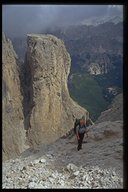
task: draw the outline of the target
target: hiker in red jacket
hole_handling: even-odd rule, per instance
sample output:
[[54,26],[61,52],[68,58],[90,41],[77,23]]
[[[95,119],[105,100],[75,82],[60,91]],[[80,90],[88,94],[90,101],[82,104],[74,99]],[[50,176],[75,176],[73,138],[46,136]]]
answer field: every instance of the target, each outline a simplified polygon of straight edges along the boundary
[[85,116],[81,116],[83,117],[80,119],[76,119],[75,123],[74,124],[74,132],[76,135],[78,141],[78,145],[77,150],[80,151],[78,150],[82,149],[82,143],[84,138],[85,132],[88,138],[88,133],[89,129],[87,128],[89,125],[93,125],[94,124],[90,118],[89,117],[88,115],[87,118],[89,119],[85,120]]
[[76,127],[76,134],[78,142],[78,145],[77,150],[80,151],[78,150],[82,149],[82,144],[85,132],[86,132],[86,121],[84,115],[79,121],[78,125]]

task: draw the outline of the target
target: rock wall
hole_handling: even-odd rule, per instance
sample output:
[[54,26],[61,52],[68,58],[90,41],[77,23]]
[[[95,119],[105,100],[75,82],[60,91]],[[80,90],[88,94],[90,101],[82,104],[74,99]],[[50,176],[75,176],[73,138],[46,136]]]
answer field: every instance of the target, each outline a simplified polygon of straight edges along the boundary
[[10,40],[6,38],[4,34],[3,33],[2,40],[2,70],[3,74],[2,81],[2,127],[3,125],[2,132],[2,141],[3,159],[13,158],[21,153],[25,148],[25,140],[24,121],[22,103],[22,99],[23,99],[21,94],[20,87],[19,73],[17,63],[17,57]]
[[67,80],[70,70],[71,60],[69,55],[65,47],[63,42],[54,36],[50,35],[43,35],[29,34],[27,38],[27,45],[28,43],[26,58],[26,69],[28,73],[25,81],[28,86],[26,94],[26,98],[28,102],[25,102],[28,109],[26,116],[26,128],[28,131],[28,138],[30,145],[35,146],[40,143],[51,143],[71,129],[73,127],[74,119],[83,115],[88,116],[88,112],[83,108],[76,104],[70,97],[67,86]]

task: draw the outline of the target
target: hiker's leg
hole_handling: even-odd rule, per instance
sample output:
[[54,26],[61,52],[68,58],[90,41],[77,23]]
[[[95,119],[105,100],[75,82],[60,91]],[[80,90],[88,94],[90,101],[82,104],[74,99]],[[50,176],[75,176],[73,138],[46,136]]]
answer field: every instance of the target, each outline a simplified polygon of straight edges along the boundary
[[81,147],[81,140],[79,138],[78,142],[78,146],[77,149],[79,150]]
[[80,149],[82,149],[82,144],[84,136],[84,134],[83,132],[80,136]]
[[84,135],[83,134],[79,134],[80,139],[78,141],[78,149],[77,147],[78,150],[82,149],[82,143]]
[[78,143],[77,150],[80,150],[81,146],[81,144],[80,133],[79,136]]

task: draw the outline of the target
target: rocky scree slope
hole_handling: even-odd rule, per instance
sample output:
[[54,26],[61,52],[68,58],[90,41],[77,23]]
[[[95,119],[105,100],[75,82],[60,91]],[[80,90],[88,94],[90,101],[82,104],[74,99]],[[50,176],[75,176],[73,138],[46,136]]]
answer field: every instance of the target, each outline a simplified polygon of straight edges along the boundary
[[77,142],[75,137],[68,137],[59,139],[55,142],[51,144],[47,145],[43,144],[38,146],[35,150],[29,149],[22,153],[20,157],[14,160],[10,160],[3,163],[3,179],[2,188],[22,188],[26,189],[47,188],[93,188],[91,189],[100,188],[123,188],[123,160],[122,147],[123,143],[122,138],[122,121],[116,121],[114,122],[103,122],[96,125],[90,130],[88,139],[85,137],[82,150],[77,151]]

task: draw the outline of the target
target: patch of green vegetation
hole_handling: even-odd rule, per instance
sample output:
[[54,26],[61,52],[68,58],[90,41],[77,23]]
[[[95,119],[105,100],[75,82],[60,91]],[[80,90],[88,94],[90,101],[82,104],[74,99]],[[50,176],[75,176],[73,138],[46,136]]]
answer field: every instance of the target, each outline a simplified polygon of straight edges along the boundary
[[94,78],[90,75],[86,73],[87,74],[79,74],[77,73],[73,75],[72,82],[70,82],[69,87],[70,96],[80,105],[88,110],[93,121],[95,121],[99,116],[101,112],[105,110],[109,103],[103,98],[103,96],[102,89]]

